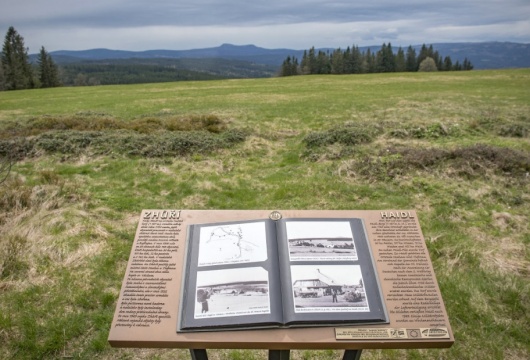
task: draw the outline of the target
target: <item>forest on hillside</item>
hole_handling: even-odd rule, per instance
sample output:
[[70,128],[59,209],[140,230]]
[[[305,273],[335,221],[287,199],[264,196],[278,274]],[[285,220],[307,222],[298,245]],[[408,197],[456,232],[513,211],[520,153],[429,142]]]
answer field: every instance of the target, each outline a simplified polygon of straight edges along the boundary
[[233,78],[255,78],[315,74],[351,74],[424,71],[448,71],[473,70],[473,65],[466,57],[462,63],[453,61],[449,56],[442,56],[432,45],[428,46],[424,44],[418,52],[410,45],[406,51],[399,47],[395,53],[390,43],[382,45],[379,51],[362,51],[356,46],[342,50],[317,50],[313,47],[303,53],[301,60],[294,56],[288,56],[280,66],[268,65],[252,61],[218,58],[140,58],[83,60],[79,59],[62,62],[59,66],[43,46],[34,62],[28,56],[23,37],[11,26],[6,34],[1,54],[0,79],[0,90],[12,90],[66,86],[83,86],[123,84],[152,83],[197,80],[211,80]]
[[314,47],[305,51],[301,60],[293,56],[288,56],[281,65],[280,76],[319,74],[349,74],[426,71],[449,71],[472,70],[473,66],[467,58],[461,63],[457,61],[453,63],[452,59],[448,56],[443,57],[439,52],[434,50],[433,45],[427,46],[423,44],[418,54],[412,46],[408,47],[406,52],[400,47],[394,53],[391,43],[384,43],[379,51],[373,53],[369,48],[363,52],[357,46],[349,47],[345,50],[337,49],[332,52],[319,50],[318,53]]

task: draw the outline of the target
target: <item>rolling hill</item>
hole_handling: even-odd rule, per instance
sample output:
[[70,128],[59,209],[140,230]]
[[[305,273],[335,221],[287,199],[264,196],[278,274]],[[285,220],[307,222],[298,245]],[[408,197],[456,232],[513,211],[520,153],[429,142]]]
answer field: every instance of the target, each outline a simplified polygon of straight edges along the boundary
[[[186,50],[164,50],[130,51],[102,49],[95,49],[79,51],[71,51],[65,50],[50,52],[56,63],[63,64],[91,60],[91,61],[116,59],[211,59],[215,58],[240,61],[277,67],[289,56],[302,57],[304,50],[286,49],[267,49],[251,45],[241,45],[224,44],[218,47]],[[450,56],[453,61],[457,60],[461,62],[467,57],[473,64],[476,69],[525,68],[530,66],[530,44],[526,44],[506,42],[484,42],[482,43],[447,43],[433,44],[433,48],[444,56]],[[380,45],[376,46],[360,47],[360,51],[366,51],[369,47],[372,52],[380,50]],[[422,45],[415,45],[413,46],[418,52]],[[333,48],[322,48],[324,52]],[[395,51],[399,47],[393,46]]]

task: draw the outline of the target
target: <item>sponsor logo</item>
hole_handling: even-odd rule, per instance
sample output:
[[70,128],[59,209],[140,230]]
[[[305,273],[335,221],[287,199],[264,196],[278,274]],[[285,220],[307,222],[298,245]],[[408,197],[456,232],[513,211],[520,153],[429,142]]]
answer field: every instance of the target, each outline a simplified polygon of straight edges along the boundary
[[447,329],[441,328],[428,328],[426,329],[422,329],[421,333],[423,338],[424,337],[432,338],[447,337],[448,333]]
[[407,334],[406,329],[390,329],[390,337],[395,338],[407,338]]

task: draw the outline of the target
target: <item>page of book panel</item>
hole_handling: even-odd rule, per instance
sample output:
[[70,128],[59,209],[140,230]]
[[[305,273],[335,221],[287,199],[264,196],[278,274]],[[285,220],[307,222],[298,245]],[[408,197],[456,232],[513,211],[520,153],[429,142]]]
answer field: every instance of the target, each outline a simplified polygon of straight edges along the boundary
[[282,273],[285,322],[291,325],[311,324],[316,325],[322,324],[386,322],[387,319],[374,266],[362,219],[286,219],[278,222],[278,231],[280,263]]
[[282,305],[277,250],[276,229],[274,223],[268,219],[252,221],[194,225],[188,228],[188,240],[180,313],[179,330],[209,330],[252,326],[259,327],[278,326],[282,321]]

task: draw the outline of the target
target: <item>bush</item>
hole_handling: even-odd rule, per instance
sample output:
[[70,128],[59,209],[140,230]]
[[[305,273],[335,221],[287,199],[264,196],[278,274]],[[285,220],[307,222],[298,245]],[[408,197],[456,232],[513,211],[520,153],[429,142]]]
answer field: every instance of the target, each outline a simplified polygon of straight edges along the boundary
[[389,134],[391,137],[404,139],[408,138],[423,139],[435,139],[452,135],[453,131],[444,124],[440,123],[436,123],[428,126],[418,125],[420,126],[409,126],[404,128],[391,130]]
[[510,137],[524,138],[528,136],[529,128],[530,126],[526,124],[508,124],[510,125],[505,125],[500,128],[499,132],[499,136]]
[[[68,155],[77,155],[89,151],[93,154],[116,154],[151,157],[180,156],[195,153],[207,153],[217,149],[230,147],[245,140],[247,135],[244,131],[236,129],[227,130],[226,124],[218,117],[214,115],[165,118],[146,117],[127,123],[116,121],[102,116],[89,118],[86,124],[77,117],[66,118],[44,117],[30,121],[22,133],[27,134],[38,134],[30,137],[20,136],[13,138],[0,139],[0,157],[15,161],[44,152]],[[91,127],[103,129],[95,131],[87,128],[89,122]]]
[[88,112],[67,116],[52,116],[46,115],[39,117],[33,118],[24,123],[14,122],[3,124],[0,130],[0,139],[11,139],[15,137],[22,137],[35,136],[50,132],[67,131],[87,132],[117,130],[132,130],[139,133],[146,134],[163,131],[196,131],[203,130],[214,133],[219,133],[225,131],[227,127],[225,122],[216,115],[211,114],[207,115],[177,116],[146,116],[130,121],[119,120],[108,115]]
[[429,57],[427,57],[420,63],[418,71],[421,72],[434,72],[438,71],[436,64],[433,58]]
[[372,142],[375,136],[381,132],[381,129],[374,125],[368,126],[366,124],[353,123],[349,124],[345,124],[322,132],[313,132],[308,134],[303,140],[306,146],[311,148],[332,145],[336,143],[349,146]]
[[427,171],[440,170],[449,170],[453,173],[466,178],[471,178],[484,175],[491,171],[499,175],[525,179],[530,170],[530,154],[512,149],[481,144],[471,146],[461,147],[450,150],[435,148],[414,148],[408,147],[387,149],[377,156],[366,156],[349,164],[347,172],[370,179],[381,181],[388,180],[407,173],[413,170]]

